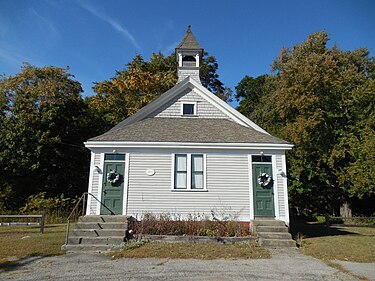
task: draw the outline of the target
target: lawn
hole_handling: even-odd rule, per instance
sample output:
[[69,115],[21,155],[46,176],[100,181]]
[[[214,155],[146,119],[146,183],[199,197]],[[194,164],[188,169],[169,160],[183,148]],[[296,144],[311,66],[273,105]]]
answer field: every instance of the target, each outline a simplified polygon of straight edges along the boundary
[[9,259],[14,259],[32,256],[44,256],[59,255],[65,252],[61,250],[61,246],[65,243],[65,238],[66,224],[59,224],[57,225],[46,225],[43,235],[39,231],[39,227],[25,226],[0,226],[0,269],[5,264],[7,264]]
[[115,252],[108,254],[113,258],[160,258],[183,259],[253,259],[270,258],[270,254],[268,250],[257,246],[255,242],[241,242],[233,244],[209,243],[174,242],[173,243],[163,242],[151,242],[143,244],[144,243],[129,245],[127,248],[120,252]]
[[375,227],[348,227],[342,226],[336,227],[331,227],[329,233],[323,224],[305,223],[299,222],[292,225],[293,238],[299,231],[304,237],[301,242],[302,246],[300,249],[302,253],[313,256],[325,261],[330,261],[337,260],[359,262],[375,262]]

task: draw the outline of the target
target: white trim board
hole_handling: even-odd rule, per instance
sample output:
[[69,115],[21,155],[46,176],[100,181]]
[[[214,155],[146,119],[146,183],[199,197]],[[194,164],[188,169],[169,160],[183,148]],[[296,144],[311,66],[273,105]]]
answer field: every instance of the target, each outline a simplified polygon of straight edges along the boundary
[[292,149],[294,145],[290,144],[259,143],[193,143],[171,142],[136,142],[114,141],[89,141],[84,143],[87,148],[114,148],[112,147],[121,148],[194,148],[209,149],[213,148],[218,149],[260,149],[277,150],[281,149],[288,150]]

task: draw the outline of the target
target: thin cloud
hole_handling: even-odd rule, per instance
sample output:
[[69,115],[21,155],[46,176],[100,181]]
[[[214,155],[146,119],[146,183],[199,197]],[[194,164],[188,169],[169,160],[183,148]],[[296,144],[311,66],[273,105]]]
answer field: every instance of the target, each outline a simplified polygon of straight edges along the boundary
[[139,45],[132,34],[124,27],[119,23],[111,18],[107,15],[97,10],[92,6],[91,6],[86,3],[85,4],[81,2],[80,1],[80,6],[84,9],[103,21],[109,24],[114,29],[120,33],[128,40],[129,40],[132,45],[138,50],[140,50],[140,46]]
[[39,14],[34,8],[30,8],[30,12],[42,22],[44,26],[46,26],[53,35],[60,37],[60,35],[58,31],[54,25],[48,20],[44,17]]
[[2,60],[6,62],[8,64],[13,66],[14,67],[19,66],[20,64],[23,60],[23,58],[17,54],[10,52],[1,48],[0,49],[0,61]]
[[169,55],[173,52],[180,42],[181,41],[177,41],[173,43],[166,47],[162,52],[164,55]]
[[26,50],[20,49],[12,45],[4,44],[0,42],[0,65],[6,65],[10,66],[13,70],[17,70],[21,67],[23,62],[28,62],[33,65],[40,66],[42,66],[46,64],[34,57],[29,54],[26,54]]

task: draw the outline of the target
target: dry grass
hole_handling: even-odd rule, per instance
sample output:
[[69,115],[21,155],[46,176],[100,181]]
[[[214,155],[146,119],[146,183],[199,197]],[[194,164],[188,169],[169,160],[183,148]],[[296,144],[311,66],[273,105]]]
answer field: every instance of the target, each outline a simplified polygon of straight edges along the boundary
[[322,227],[320,236],[316,230],[319,228],[315,228],[315,232],[311,235],[307,232],[303,233],[305,236],[301,250],[304,253],[326,261],[339,260],[357,262],[375,262],[375,228],[369,227],[332,227],[330,233],[329,233]]
[[9,263],[9,259],[21,258],[31,256],[44,256],[59,255],[65,253],[61,250],[61,246],[65,243],[65,225],[61,224],[57,225],[48,225],[45,227],[44,234],[39,233],[39,227],[23,226],[13,226],[9,227],[5,226],[0,227],[0,268],[7,265]]
[[252,259],[271,258],[269,251],[256,245],[256,243],[252,242],[230,244],[210,243],[194,243],[176,242],[172,243],[162,242],[150,242],[138,247],[128,247],[128,249],[118,252],[110,253],[111,258],[160,258],[183,259]]

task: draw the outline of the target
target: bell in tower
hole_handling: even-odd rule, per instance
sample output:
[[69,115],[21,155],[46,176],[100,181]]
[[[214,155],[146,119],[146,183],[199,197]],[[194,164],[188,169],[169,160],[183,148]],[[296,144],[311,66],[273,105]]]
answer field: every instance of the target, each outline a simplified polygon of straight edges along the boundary
[[199,69],[203,54],[203,49],[196,40],[193,34],[192,35],[190,24],[186,33],[181,42],[176,49],[176,53],[178,64],[178,83],[184,79],[189,76],[191,77],[200,83]]

